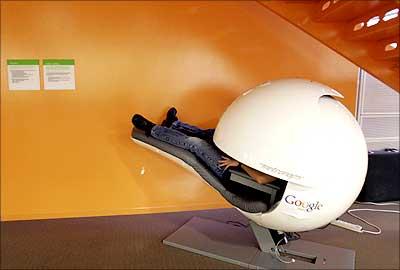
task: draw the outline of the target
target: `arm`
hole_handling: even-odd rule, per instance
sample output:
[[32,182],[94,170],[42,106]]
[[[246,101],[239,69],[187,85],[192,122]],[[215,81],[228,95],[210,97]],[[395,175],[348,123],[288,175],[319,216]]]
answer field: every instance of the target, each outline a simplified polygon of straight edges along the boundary
[[256,170],[242,164],[240,164],[241,168],[249,174],[257,183],[262,184],[267,184],[275,180],[277,179],[271,176],[260,172]]
[[257,183],[262,184],[267,184],[277,179],[271,176],[260,172],[256,170],[239,163],[238,161],[224,157],[222,157],[222,159],[218,162],[220,166],[224,166],[226,171],[229,167],[232,167],[238,166],[240,165],[242,169],[246,171]]

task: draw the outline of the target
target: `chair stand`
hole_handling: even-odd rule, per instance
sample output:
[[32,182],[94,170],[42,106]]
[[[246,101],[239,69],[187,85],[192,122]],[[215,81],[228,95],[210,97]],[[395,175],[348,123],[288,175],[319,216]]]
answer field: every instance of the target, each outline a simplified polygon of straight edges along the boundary
[[[284,236],[276,231],[267,229],[256,224],[250,220],[250,228],[240,227],[230,224],[218,221],[196,217],[195,216],[176,231],[162,241],[164,244],[209,257],[251,269],[354,269],[355,265],[355,252],[351,250],[323,245],[303,240],[297,240],[291,241],[286,244],[286,239],[281,240]],[[277,241],[280,241],[279,249],[279,260],[275,251]]]

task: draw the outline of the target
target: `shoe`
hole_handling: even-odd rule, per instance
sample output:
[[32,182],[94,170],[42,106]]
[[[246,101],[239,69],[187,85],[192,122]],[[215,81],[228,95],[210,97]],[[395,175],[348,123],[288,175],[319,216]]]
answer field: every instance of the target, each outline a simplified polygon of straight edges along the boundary
[[150,136],[151,133],[151,129],[156,125],[142,116],[143,115],[136,114],[132,117],[132,122],[134,126],[138,129],[145,131],[146,136]]
[[178,120],[178,118],[176,116],[177,112],[176,108],[172,107],[168,110],[166,118],[162,123],[161,125],[167,127],[171,127],[172,123]]

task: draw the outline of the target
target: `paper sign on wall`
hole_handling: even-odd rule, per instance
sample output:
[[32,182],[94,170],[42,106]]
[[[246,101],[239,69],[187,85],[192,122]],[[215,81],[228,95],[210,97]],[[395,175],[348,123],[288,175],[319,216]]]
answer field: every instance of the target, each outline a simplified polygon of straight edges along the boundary
[[7,60],[8,70],[8,84],[9,90],[40,90],[40,83],[39,64],[39,60],[25,59],[18,59],[13,60]]
[[75,63],[73,59],[47,59],[43,60],[44,72],[43,70],[44,76],[44,90],[75,90]]

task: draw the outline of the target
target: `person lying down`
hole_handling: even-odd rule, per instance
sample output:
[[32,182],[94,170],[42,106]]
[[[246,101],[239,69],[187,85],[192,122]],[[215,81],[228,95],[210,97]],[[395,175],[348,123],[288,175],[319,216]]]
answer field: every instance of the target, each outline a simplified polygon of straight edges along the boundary
[[267,184],[277,179],[242,164],[226,155],[215,146],[213,139],[214,129],[203,129],[180,121],[177,116],[177,110],[173,107],[168,110],[165,120],[159,126],[139,114],[135,114],[132,118],[132,123],[136,128],[145,132],[146,136],[151,136],[159,140],[189,151],[206,164],[213,172],[217,176],[222,179],[229,179],[229,173],[227,169],[231,167],[240,167],[252,177],[258,184]]

